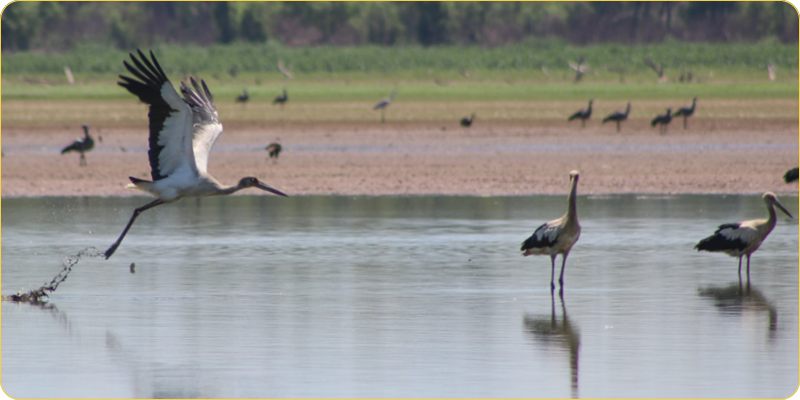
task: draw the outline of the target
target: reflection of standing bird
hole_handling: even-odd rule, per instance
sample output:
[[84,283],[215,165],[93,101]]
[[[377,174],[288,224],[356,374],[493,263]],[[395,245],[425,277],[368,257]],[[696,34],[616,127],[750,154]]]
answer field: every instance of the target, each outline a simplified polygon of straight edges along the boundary
[[162,204],[174,202],[186,197],[202,197],[231,194],[245,188],[254,187],[282,196],[286,195],[252,177],[243,178],[234,186],[224,186],[207,172],[208,156],[211,148],[223,130],[211,93],[203,81],[198,84],[193,78],[189,78],[194,90],[182,82],[180,88],[183,99],[179,96],[151,51],[150,56],[152,62],[139,50],[139,60],[131,53],[134,66],[124,62],[125,68],[139,80],[125,76],[119,76],[124,81],[117,83],[149,105],[150,146],[149,153],[152,181],[130,177],[131,183],[127,187],[141,190],[156,196],[156,200],[136,209],[119,238],[104,254],[108,259],[116,250],[139,214],[144,211]]
[[739,257],[739,276],[741,273],[742,256],[747,256],[747,274],[749,278],[750,257],[760,246],[775,226],[776,218],[775,205],[790,218],[794,218],[778,201],[775,195],[767,191],[762,197],[766,205],[769,215],[768,220],[754,220],[720,225],[713,235],[701,240],[695,247],[698,251],[723,252],[733,257]]
[[284,88],[282,94],[274,98],[273,103],[273,105],[278,104],[280,104],[282,109],[284,105],[288,100],[288,93],[286,89]]
[[693,114],[695,110],[697,97],[694,97],[693,100],[691,107],[685,106],[687,107],[682,107],[673,115],[674,117],[683,116],[684,120],[684,129],[688,128],[687,127],[687,118],[693,115]]
[[783,177],[784,180],[787,184],[798,180],[798,176],[800,171],[798,167],[795,167],[786,172],[784,176]]
[[617,132],[620,132],[620,123],[628,118],[628,116],[631,106],[630,101],[627,105],[626,111],[624,113],[621,111],[617,111],[609,115],[603,119],[602,123],[605,123],[609,121],[615,121],[617,126]]
[[246,90],[247,89],[243,89],[243,93],[236,97],[236,103],[246,103],[249,99],[249,95]]
[[463,127],[467,128],[471,126],[475,117],[475,113],[472,113],[470,117],[465,117],[460,120],[460,125]]
[[556,255],[562,254],[562,267],[559,282],[561,291],[563,291],[563,280],[565,263],[569,252],[580,236],[581,228],[578,222],[576,207],[576,191],[579,175],[578,171],[570,171],[571,188],[568,198],[568,212],[560,218],[547,222],[536,229],[532,235],[522,243],[521,249],[523,256],[534,255],[551,255],[551,291],[554,290],[554,272]]
[[83,124],[82,127],[84,130],[84,137],[76,140],[69,145],[65,147],[60,151],[62,155],[68,152],[75,151],[80,153],[80,157],[79,166],[87,166],[84,153],[89,151],[93,149],[94,145],[94,140],[89,134],[89,129],[88,125]]
[[666,114],[660,114],[655,117],[651,122],[651,126],[654,127],[658,124],[660,124],[660,133],[663,134],[667,131],[667,125],[672,121],[671,109],[667,108]]
[[373,110],[376,110],[381,109],[382,123],[386,122],[384,116],[385,110],[391,103],[393,99],[393,95],[394,95],[396,91],[392,90],[390,94],[389,98],[384,99],[374,105]]
[[273,161],[273,162],[277,162],[279,155],[282,150],[282,146],[277,139],[276,142],[271,143],[264,149],[269,152],[269,158],[274,160]]
[[586,127],[585,126],[585,121],[591,117],[592,111],[592,106],[593,100],[589,100],[588,108],[582,109],[576,112],[568,118],[568,121],[571,121],[577,118],[581,119],[582,128]]

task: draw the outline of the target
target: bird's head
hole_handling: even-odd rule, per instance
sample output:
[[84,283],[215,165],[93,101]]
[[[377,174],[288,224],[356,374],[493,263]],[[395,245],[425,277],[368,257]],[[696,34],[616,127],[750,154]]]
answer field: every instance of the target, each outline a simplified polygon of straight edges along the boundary
[[83,124],[82,127],[86,134],[88,134],[89,126],[87,124]]
[[769,207],[773,205],[779,209],[791,218],[793,218],[792,214],[778,201],[776,195],[771,192],[767,192],[763,194],[762,198]]
[[572,170],[569,175],[571,181],[573,180],[577,181],[579,177],[579,171],[577,170]]
[[269,186],[264,183],[259,181],[256,177],[245,177],[240,180],[238,185],[240,188],[244,188],[255,187],[272,193],[283,197],[287,197],[289,196],[280,191]]

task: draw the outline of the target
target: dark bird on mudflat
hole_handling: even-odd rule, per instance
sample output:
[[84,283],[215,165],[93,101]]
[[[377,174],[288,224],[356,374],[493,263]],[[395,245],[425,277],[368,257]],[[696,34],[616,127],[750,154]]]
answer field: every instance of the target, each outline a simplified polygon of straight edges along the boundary
[[86,164],[85,153],[93,149],[94,145],[94,140],[89,134],[89,129],[88,125],[83,124],[82,127],[84,131],[84,137],[76,140],[61,150],[62,155],[66,153],[74,151],[80,153],[80,157],[79,166],[85,166]]

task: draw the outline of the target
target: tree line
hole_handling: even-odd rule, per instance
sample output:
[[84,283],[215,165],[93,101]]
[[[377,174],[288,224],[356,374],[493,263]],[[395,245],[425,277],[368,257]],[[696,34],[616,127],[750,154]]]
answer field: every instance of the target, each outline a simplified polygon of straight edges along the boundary
[[33,1],[11,3],[4,10],[2,16],[2,52],[39,51],[62,52],[86,42],[111,46],[124,50],[164,43],[206,45],[240,42],[277,42],[287,46],[422,45],[473,45],[492,47],[516,43],[529,38],[560,38],[574,45],[602,43],[643,44],[658,43],[666,39],[707,42],[750,42],[771,38],[787,43],[798,43],[798,13],[792,5],[784,2],[734,1],[687,2],[657,1],[603,2],[343,2],[113,2]]

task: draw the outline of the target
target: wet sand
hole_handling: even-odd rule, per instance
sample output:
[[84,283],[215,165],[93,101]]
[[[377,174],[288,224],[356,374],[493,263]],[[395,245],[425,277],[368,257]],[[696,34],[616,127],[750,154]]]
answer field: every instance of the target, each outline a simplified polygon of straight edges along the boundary
[[[567,191],[569,170],[581,170],[580,194],[640,193],[644,194],[715,193],[742,194],[769,191],[797,194],[798,184],[784,184],[781,177],[787,170],[798,165],[798,120],[789,118],[752,118],[722,123],[708,119],[691,119],[687,131],[677,119],[664,136],[643,120],[633,120],[623,125],[623,133],[617,133],[613,125],[591,120],[583,130],[577,123],[543,121],[537,124],[515,122],[477,122],[468,130],[451,123],[285,123],[269,128],[243,123],[230,123],[209,156],[209,172],[224,184],[233,184],[242,176],[254,176],[291,195],[472,195],[476,196],[562,194]],[[60,148],[80,136],[80,124],[73,123],[32,128],[5,126],[2,133],[2,197],[56,196],[131,196],[145,193],[125,189],[129,176],[149,179],[146,126],[141,123],[120,124],[110,127],[93,127],[93,136],[102,135],[104,140],[87,154],[88,166],[80,167],[78,154],[59,155]],[[264,147],[278,136],[284,148],[277,163],[269,160]],[[250,188],[241,194],[264,193]]]

